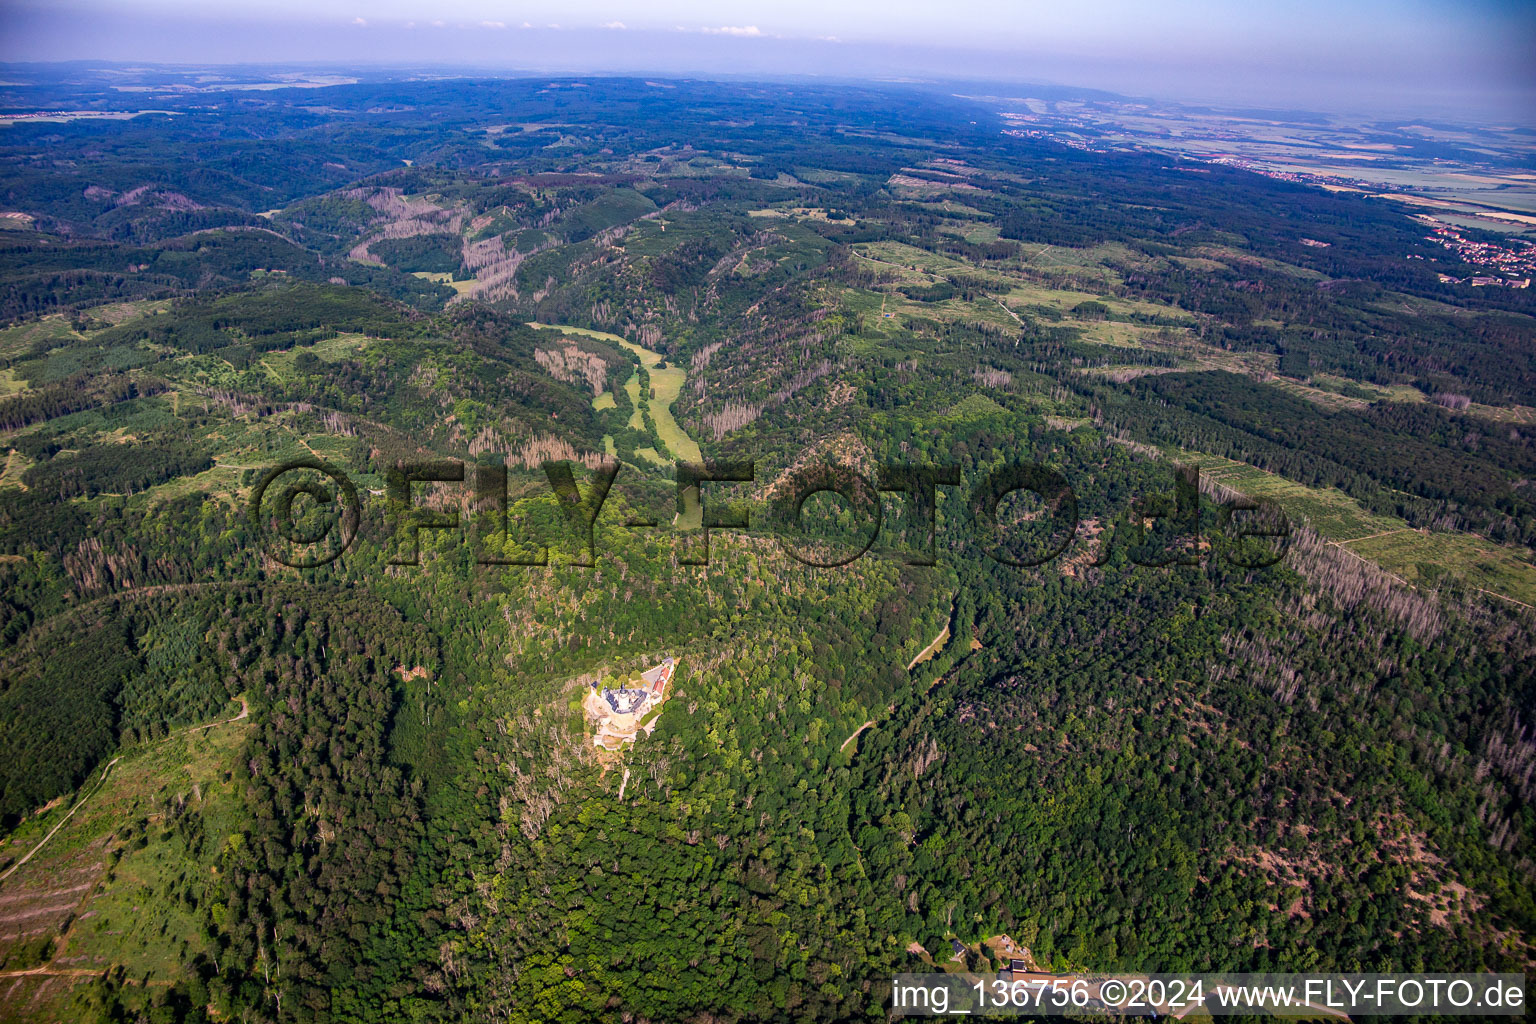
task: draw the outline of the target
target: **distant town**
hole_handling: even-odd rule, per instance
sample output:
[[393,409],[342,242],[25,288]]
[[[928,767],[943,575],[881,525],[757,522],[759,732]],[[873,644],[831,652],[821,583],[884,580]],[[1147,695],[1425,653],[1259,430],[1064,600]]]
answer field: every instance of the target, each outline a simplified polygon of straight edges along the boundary
[[1418,220],[1432,228],[1426,239],[1440,244],[1457,255],[1462,262],[1472,265],[1494,268],[1505,276],[1475,276],[1468,278],[1459,278],[1443,273],[1439,274],[1440,281],[1444,283],[1528,288],[1532,276],[1536,274],[1536,245],[1523,239],[1509,239],[1510,245],[1468,240],[1455,229],[1427,216],[1418,216]]
[[[1527,289],[1536,273],[1536,244],[1515,236],[1536,229],[1536,216],[1529,204],[1535,180],[1528,168],[1530,132],[1466,127],[1455,130],[1421,124],[1360,120],[1344,116],[1298,119],[1255,111],[1214,111],[1100,97],[1092,100],[1024,97],[1000,112],[1007,136],[1051,142],[1075,150],[1099,154],[1119,149],[1161,152],[1196,164],[1237,168],[1278,180],[1342,192],[1354,192],[1427,210],[1410,216],[1432,232],[1428,239],[1450,251],[1445,262],[1465,264],[1437,274],[1443,285]],[[1478,228],[1508,236],[1495,242],[1470,241],[1463,232]],[[1417,155],[1427,143],[1439,148],[1433,160]],[[1405,259],[1435,262],[1435,257],[1410,252]],[[1301,238],[1302,245],[1323,248],[1327,242]],[[1178,169],[1197,173],[1206,169],[1181,163]]]

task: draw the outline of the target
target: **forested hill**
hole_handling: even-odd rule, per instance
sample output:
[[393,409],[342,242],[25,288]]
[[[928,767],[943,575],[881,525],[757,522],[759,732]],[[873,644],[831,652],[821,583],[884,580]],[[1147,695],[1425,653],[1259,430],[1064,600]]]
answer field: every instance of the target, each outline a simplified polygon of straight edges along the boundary
[[[222,91],[152,68],[125,94],[82,69],[7,69],[5,108],[75,112],[0,130],[0,1021],[881,1020],[892,972],[1005,967],[1005,934],[1042,970],[1527,970],[1536,928],[1533,868],[1536,329],[1530,289],[1449,283],[1486,272],[1434,240],[1410,207],[1139,151],[1094,152],[1005,134],[996,108],[930,88],[607,79],[436,80]],[[617,752],[597,748],[585,699],[671,657],[677,668],[659,711]],[[848,482],[852,471],[886,490],[815,495],[792,527],[796,481]],[[985,491],[982,481],[1060,481],[1076,505]],[[699,453],[719,478],[680,498],[677,465]],[[935,467],[933,516],[922,514],[921,481],[882,466]],[[1283,522],[1285,537],[1242,540],[1242,524]]]

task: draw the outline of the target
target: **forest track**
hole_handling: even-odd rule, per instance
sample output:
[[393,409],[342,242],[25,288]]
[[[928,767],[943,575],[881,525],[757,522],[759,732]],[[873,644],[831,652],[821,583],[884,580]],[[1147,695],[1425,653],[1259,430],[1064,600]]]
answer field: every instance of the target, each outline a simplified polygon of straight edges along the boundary
[[229,725],[247,719],[250,711],[247,697],[241,696],[236,698],[242,707],[240,713],[227,720],[217,720],[199,725],[191,726],[168,734],[160,742],[189,733],[210,729],[220,725]]
[[1498,592],[1479,587],[1472,588],[1480,593],[1511,603],[1526,609],[1536,610],[1536,606],[1531,605],[1509,596]]
[[53,968],[48,964],[43,964],[32,968],[0,971],[0,978],[13,978],[29,976],[98,977],[104,973],[104,969],[80,968]]
[[935,656],[950,639],[950,628],[947,622],[941,631],[928,646],[918,653],[906,667],[908,672],[912,671],[916,666],[925,662]]
[[[952,637],[951,627],[955,611],[954,602],[952,598],[950,614],[950,621],[946,621],[940,632],[906,667],[908,672],[937,655]],[[877,727],[879,721],[871,719],[859,726],[840,746],[840,752],[847,752],[848,747],[855,742],[860,735],[867,730]],[[943,677],[937,675],[926,689],[931,690]],[[887,709],[887,715],[895,713],[895,704]]]
[[1405,527],[1384,531],[1359,537],[1350,538],[1337,541],[1340,546],[1351,544],[1357,542],[1375,539],[1382,537],[1395,535],[1406,532],[1421,532],[1412,527]]
[[24,855],[3,874],[0,874],[0,882],[3,882],[39,852],[85,803],[103,787],[110,769],[124,756],[119,755],[105,766],[96,786],[88,793],[80,798],[69,810],[30,851]]
[[846,752],[847,748],[851,744],[865,731],[876,726],[875,720],[867,720],[846,739],[840,747],[840,751]]
[[1417,586],[1400,576],[1391,572],[1378,564],[1352,551],[1341,542],[1329,540],[1325,542],[1352,557],[1380,571],[1391,579],[1404,586],[1416,591],[1421,590]]

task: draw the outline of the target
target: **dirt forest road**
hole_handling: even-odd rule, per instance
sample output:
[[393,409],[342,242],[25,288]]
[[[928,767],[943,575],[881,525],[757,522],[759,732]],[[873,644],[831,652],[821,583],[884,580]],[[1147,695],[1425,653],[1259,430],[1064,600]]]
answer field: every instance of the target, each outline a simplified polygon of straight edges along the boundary
[[876,724],[874,720],[869,720],[864,723],[847,738],[840,747],[840,750],[844,751],[866,730],[872,728]]
[[69,820],[104,784],[108,774],[113,766],[121,759],[120,755],[106,765],[102,772],[97,784],[89,793],[79,799],[69,810],[30,851],[23,856],[3,874],[0,874],[0,882],[4,881],[17,870],[28,862]]
[[950,638],[950,630],[947,623],[941,631],[930,644],[917,654],[907,666],[907,671],[911,672],[916,666],[928,660],[939,652]]

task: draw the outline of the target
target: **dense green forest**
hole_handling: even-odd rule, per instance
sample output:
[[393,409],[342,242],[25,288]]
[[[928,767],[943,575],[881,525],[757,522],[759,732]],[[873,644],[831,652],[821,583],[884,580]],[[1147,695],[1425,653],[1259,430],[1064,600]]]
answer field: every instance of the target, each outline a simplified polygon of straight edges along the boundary
[[[170,114],[6,125],[0,140],[0,207],[28,215],[0,236],[0,1022],[882,1020],[892,972],[1006,967],[994,939],[1009,935],[1041,970],[1525,970],[1532,960],[1536,545],[1536,310],[1529,289],[1456,289],[1439,278],[1473,274],[1397,205],[1137,151],[1091,152],[1003,134],[988,106],[914,87],[513,80],[406,81],[380,75],[346,86],[164,96]],[[672,690],[631,746],[595,747],[584,695],[674,657]],[[0,87],[8,109],[137,110],[124,95],[33,72]],[[321,559],[277,557],[321,546],[344,479],[358,502],[356,536]]]

